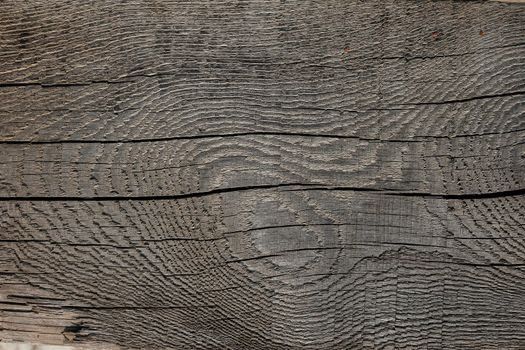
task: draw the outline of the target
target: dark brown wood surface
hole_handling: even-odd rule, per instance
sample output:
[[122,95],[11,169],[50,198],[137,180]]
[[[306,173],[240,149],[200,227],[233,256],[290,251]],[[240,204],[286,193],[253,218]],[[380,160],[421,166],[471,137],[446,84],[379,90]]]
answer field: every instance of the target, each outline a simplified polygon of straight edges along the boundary
[[245,1],[7,1],[0,3],[0,341],[131,349],[525,349],[525,5],[483,1],[332,0],[322,1],[257,0]]

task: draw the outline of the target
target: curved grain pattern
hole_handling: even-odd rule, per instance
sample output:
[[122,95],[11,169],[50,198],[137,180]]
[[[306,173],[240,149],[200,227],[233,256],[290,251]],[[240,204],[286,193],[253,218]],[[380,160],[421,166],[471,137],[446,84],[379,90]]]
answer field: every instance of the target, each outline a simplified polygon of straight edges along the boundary
[[182,1],[55,1],[3,2],[0,20],[0,340],[129,349],[521,349],[525,347],[525,45],[525,7],[495,2],[417,1]]

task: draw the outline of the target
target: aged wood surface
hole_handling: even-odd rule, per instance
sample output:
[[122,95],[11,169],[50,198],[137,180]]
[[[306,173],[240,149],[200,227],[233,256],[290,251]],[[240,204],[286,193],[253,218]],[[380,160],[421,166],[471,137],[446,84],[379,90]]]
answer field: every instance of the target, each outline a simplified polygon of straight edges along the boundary
[[0,3],[0,340],[8,342],[27,342],[107,349],[525,349],[525,5],[485,1],[326,0],[313,1],[7,1]]

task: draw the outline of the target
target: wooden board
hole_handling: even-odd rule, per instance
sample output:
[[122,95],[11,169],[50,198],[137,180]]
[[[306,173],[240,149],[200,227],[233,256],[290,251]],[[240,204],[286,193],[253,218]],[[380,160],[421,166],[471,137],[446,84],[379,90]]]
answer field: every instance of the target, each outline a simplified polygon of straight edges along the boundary
[[60,345],[70,348],[135,349],[525,349],[525,6],[488,1],[221,1],[55,1],[4,1],[0,16],[0,349],[22,348],[19,342]]

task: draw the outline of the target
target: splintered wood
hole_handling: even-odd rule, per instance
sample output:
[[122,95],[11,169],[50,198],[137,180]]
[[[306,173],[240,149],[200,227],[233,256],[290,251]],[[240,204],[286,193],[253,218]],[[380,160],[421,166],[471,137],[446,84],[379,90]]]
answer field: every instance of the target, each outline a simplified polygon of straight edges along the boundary
[[320,2],[280,0],[220,1],[7,1],[0,8],[0,349],[197,349],[266,350],[421,349],[501,350],[525,348],[525,5],[486,1],[330,0]]

